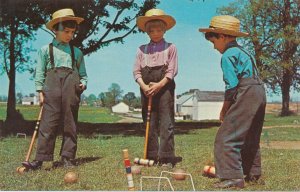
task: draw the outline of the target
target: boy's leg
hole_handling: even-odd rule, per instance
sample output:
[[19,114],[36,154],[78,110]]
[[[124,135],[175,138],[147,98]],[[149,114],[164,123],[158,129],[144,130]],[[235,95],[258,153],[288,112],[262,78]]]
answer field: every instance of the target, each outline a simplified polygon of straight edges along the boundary
[[222,179],[242,179],[244,176],[242,166],[242,162],[241,151],[243,148],[245,143],[246,137],[250,129],[255,118],[257,112],[261,105],[262,95],[261,93],[257,94],[256,86],[246,86],[238,89],[239,94],[237,97],[235,102],[230,108],[227,112],[224,120],[220,128],[217,133],[215,140],[214,155],[215,155],[216,175]]
[[171,159],[175,157],[174,145],[174,129],[175,125],[174,112],[174,90],[166,89],[167,90],[163,90],[159,95],[158,93],[159,99],[159,124],[160,138],[159,157],[160,159],[164,159],[168,158]]
[[[150,126],[148,136],[147,155],[147,159],[154,160],[156,163],[158,156],[158,150],[159,146],[158,139],[158,124],[159,118],[158,120],[157,103],[157,99],[154,97],[152,101],[151,111],[150,116]],[[141,96],[142,104],[142,113],[144,125],[144,127],[146,126],[147,118],[148,103],[148,99],[142,92]]]
[[259,107],[252,124],[247,136],[244,148],[243,149],[241,154],[242,156],[242,161],[243,171],[246,176],[245,180],[247,181],[256,180],[261,176],[261,162],[260,145],[259,147],[262,129],[265,115],[265,103],[266,102],[262,101],[261,107]]
[[63,131],[63,140],[61,148],[60,154],[63,158],[70,159],[74,159],[76,155],[77,147],[77,121],[78,113],[80,98],[80,94],[76,91],[76,87],[79,86],[79,78],[77,73],[72,71],[63,79],[62,84],[62,110],[64,126]]
[[46,77],[45,84],[43,91],[44,97],[42,116],[39,129],[36,154],[35,161],[31,164],[31,168],[35,169],[42,164],[36,162],[49,161],[53,161],[53,156],[55,145],[57,130],[60,124],[61,98],[61,92],[59,79],[57,75],[53,69],[52,71],[48,72]]

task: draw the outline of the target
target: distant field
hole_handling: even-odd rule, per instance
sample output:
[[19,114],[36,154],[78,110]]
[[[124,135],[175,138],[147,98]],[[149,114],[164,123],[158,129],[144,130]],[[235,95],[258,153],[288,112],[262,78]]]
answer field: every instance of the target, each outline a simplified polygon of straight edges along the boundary
[[[99,108],[86,106],[82,106],[80,107],[79,116],[79,120],[80,122],[101,123],[109,123],[116,122],[122,119],[122,117],[120,117],[111,113],[109,109],[103,108]],[[26,120],[36,120],[38,114],[39,106],[31,106],[17,105],[17,109],[21,112],[25,119]],[[268,114],[272,114],[276,115],[280,113],[281,107],[281,103],[268,103],[266,109],[266,113]],[[290,103],[290,110],[297,114],[300,114],[300,102],[296,103]],[[0,120],[4,120],[6,117],[6,104],[0,104]]]
[[[268,103],[266,107],[266,113],[280,113],[282,106],[282,104],[280,103]],[[292,112],[300,114],[300,102],[291,102],[289,105]]]
[[[85,106],[81,106],[79,112],[79,121],[82,122],[103,123],[111,123],[119,121],[122,118],[110,112],[110,110],[106,108],[101,108]],[[17,108],[23,116],[25,120],[36,120],[39,112],[40,107],[39,106],[35,106],[17,105],[16,109]],[[6,105],[2,104],[0,104],[0,120],[4,120],[6,117]]]

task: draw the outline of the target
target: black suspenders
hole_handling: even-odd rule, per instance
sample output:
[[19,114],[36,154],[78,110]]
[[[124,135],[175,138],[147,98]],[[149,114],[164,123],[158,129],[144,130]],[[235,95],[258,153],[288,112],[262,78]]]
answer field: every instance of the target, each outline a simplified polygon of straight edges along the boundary
[[227,48],[227,49],[229,48],[236,47],[240,49],[242,51],[247,55],[250,57],[252,65],[252,68],[253,78],[257,79],[255,78],[257,78],[259,73],[258,74],[258,70],[255,64],[253,57],[242,48],[241,46],[237,45],[232,45]]
[[243,47],[238,46],[237,47],[247,55],[250,57],[252,64],[252,71],[254,78],[257,78],[258,76],[258,70],[255,64],[253,57],[242,48]]
[[[55,68],[54,59],[53,49],[53,45],[51,42],[49,45],[50,63],[51,61],[51,69],[54,69]],[[77,68],[75,60],[74,48],[71,44],[70,47],[71,51],[72,63],[72,70],[73,68],[73,71],[76,66]]]

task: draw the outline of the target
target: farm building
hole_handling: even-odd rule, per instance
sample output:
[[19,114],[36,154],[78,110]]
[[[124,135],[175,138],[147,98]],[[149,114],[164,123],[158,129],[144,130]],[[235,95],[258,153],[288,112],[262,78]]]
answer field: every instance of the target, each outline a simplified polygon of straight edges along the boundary
[[38,105],[39,104],[39,100],[37,96],[34,96],[30,97],[23,97],[22,100],[22,105]]
[[112,107],[112,112],[117,113],[128,113],[129,111],[129,106],[123,102],[121,102],[113,106]]
[[183,119],[200,120],[206,120],[219,119],[219,115],[223,104],[224,98],[224,92],[220,91],[201,91],[197,89],[193,89],[179,97],[176,101],[176,113],[180,115],[181,116],[186,117]]

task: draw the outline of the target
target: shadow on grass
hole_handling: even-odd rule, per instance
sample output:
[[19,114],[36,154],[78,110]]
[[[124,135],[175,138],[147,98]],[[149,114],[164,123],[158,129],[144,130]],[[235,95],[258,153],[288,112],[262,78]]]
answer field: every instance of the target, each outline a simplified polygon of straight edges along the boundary
[[[78,122],[78,134],[79,134],[85,137],[91,138],[98,137],[99,134],[104,135],[135,136],[145,136],[145,127],[143,123],[96,123]],[[189,134],[193,130],[200,129],[204,129],[219,126],[221,124],[217,121],[203,121],[199,122],[175,122],[175,134]],[[15,135],[18,133],[24,133],[27,135],[32,135],[37,121],[30,121],[24,120],[21,124],[19,123],[12,129],[7,133]],[[108,140],[109,138],[103,138]],[[7,132],[7,128],[6,129]]]
[[[77,166],[88,163],[101,159],[101,157],[79,157],[81,158],[77,158],[73,160],[72,159],[72,163]],[[59,161],[54,161],[53,164],[52,169],[57,169],[55,168],[63,167],[63,162]]]

